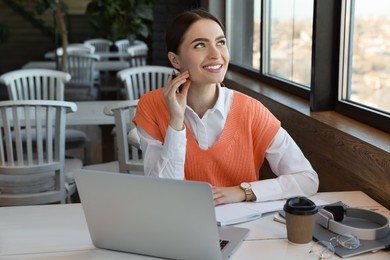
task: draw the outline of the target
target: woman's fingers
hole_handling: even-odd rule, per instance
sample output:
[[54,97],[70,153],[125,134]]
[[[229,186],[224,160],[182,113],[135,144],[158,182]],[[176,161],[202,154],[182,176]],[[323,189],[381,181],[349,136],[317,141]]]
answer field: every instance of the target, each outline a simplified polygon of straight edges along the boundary
[[181,88],[180,93],[186,96],[190,85],[191,84],[191,80],[190,82],[189,77],[184,84],[183,84]]
[[186,72],[179,73],[171,76],[169,82],[168,80],[168,84],[164,87],[163,93],[167,95],[172,95],[178,93],[179,93],[179,88],[184,85],[188,80],[189,82],[189,73],[188,71],[184,71]]
[[230,203],[244,201],[245,197],[243,192],[239,186],[234,186],[232,187],[214,187],[212,188],[213,194],[214,204],[216,205]]
[[[170,124],[174,129],[179,130],[183,129],[184,119],[184,115],[187,103],[187,94],[190,83],[189,76],[189,72],[185,70],[185,72],[177,74],[174,76],[172,75],[168,81],[166,86],[163,89],[163,94],[169,109],[170,115]],[[183,88],[180,92],[176,92],[182,84]]]

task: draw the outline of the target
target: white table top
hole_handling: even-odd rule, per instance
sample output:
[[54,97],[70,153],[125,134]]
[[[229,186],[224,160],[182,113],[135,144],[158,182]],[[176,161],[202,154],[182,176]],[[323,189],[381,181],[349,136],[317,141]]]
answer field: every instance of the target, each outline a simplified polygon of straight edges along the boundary
[[[115,123],[114,116],[109,116],[104,113],[104,109],[106,106],[115,104],[121,102],[121,100],[110,100],[112,101],[106,100],[108,101],[78,101],[74,102],[78,109],[74,112],[68,112],[67,117],[66,125],[114,125]],[[134,102],[135,106],[139,100],[130,101],[130,102]]]
[[[77,106],[77,111],[73,113],[69,113],[67,116],[67,125],[113,125],[115,124],[113,116],[109,116],[104,114],[104,109],[106,106],[114,104],[120,102],[120,100],[113,100],[111,101],[80,101],[74,102]],[[136,102],[138,101],[133,101]]]
[[[100,71],[118,71],[124,69],[129,68],[129,62],[125,61],[115,60],[106,60],[104,61],[96,61],[95,64],[96,69]],[[55,61],[31,61],[22,66],[23,69],[40,68],[47,69],[51,69],[55,70],[56,69],[56,65]]]
[[[98,55],[101,58],[126,58],[130,56],[128,53],[116,52],[95,52],[94,55]],[[51,51],[44,54],[44,57],[48,59],[53,59],[55,58],[55,54],[54,51]]]
[[[93,259],[157,259],[155,258],[95,248],[90,239],[81,204],[68,204],[64,205],[29,206],[19,207],[0,207],[0,259]],[[284,224],[273,221],[273,212],[257,220],[237,225],[248,228],[252,231],[232,257],[233,260],[270,259],[317,259],[308,254],[311,245],[298,246],[288,243]],[[331,193],[319,193],[313,198],[322,200],[329,203],[342,201],[352,206],[376,210],[390,218],[390,212],[385,208],[361,192],[335,192]],[[390,251],[380,251],[349,258],[366,260],[375,259],[390,259]],[[339,259],[335,255],[332,259]]]
[[[106,106],[116,104],[121,102],[125,100],[106,100],[104,101],[78,101],[74,102],[77,106],[77,110],[73,113],[69,113],[67,116],[67,125],[115,125],[114,116],[109,116],[104,113],[104,109]],[[135,106],[138,102],[138,100],[131,100],[127,101],[131,106],[133,101]]]

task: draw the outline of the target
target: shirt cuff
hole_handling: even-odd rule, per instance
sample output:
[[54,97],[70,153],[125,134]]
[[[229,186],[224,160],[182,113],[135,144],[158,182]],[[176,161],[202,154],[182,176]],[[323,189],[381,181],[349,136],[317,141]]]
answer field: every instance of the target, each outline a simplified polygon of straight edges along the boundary
[[269,180],[264,180],[251,183],[252,189],[256,197],[256,202],[261,202],[274,200],[278,200],[283,198],[283,193],[279,183],[276,179],[267,179]]

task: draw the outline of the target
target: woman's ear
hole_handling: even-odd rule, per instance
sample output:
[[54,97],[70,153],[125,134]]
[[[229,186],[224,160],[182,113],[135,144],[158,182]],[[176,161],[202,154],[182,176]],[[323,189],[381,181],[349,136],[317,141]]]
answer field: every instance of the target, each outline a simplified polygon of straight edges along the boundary
[[170,61],[173,67],[179,70],[180,70],[181,66],[180,61],[178,55],[172,52],[168,52],[168,58]]

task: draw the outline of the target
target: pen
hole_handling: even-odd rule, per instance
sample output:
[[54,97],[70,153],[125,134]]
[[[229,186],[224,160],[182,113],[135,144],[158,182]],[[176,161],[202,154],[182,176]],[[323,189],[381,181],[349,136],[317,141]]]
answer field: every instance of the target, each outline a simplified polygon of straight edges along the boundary
[[276,213],[273,218],[274,221],[284,224],[286,224],[286,222],[285,218],[284,218],[278,213]]

